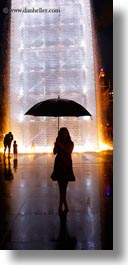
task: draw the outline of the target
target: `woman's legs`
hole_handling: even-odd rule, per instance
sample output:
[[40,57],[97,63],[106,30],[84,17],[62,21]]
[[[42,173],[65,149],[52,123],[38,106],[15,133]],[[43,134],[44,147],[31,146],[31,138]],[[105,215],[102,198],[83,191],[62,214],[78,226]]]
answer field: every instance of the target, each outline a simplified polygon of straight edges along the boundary
[[68,183],[66,183],[66,185],[63,191],[63,201],[65,209],[64,208],[65,212],[68,212],[68,207],[66,198],[67,186]]
[[62,212],[63,198],[62,186],[60,182],[58,182],[60,195],[59,205],[59,209],[58,210],[60,214]]
[[65,212],[68,212],[68,207],[66,199],[66,194],[68,182],[62,182],[58,181],[60,196],[59,209],[59,213],[61,213],[63,211],[62,208],[64,204],[65,210],[64,208]]

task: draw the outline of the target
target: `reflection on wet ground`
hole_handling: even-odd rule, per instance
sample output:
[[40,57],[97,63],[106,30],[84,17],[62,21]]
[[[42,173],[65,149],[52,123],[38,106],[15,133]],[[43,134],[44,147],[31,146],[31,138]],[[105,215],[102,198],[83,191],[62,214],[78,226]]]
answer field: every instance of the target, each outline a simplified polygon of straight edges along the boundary
[[0,164],[0,210],[1,214],[0,223],[0,249],[23,250],[32,250],[36,249],[43,250],[88,250],[113,249],[113,243],[113,180],[112,157],[112,152],[104,152],[100,153],[93,153],[73,154],[73,159],[74,171],[76,178],[76,182],[70,182],[68,186],[67,197],[69,209],[69,213],[66,215],[59,216],[58,212],[59,194],[57,182],[53,182],[50,178],[51,173],[53,168],[54,158],[53,154],[19,154],[17,159],[10,159],[1,157]]

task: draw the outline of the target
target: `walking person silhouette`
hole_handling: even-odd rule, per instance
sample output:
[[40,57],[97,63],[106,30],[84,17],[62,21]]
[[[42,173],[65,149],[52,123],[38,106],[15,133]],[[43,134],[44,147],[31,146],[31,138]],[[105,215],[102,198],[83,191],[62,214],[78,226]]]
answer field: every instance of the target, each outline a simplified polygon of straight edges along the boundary
[[13,149],[14,159],[18,158],[17,157],[18,150],[18,146],[16,140],[13,142]]
[[58,212],[59,214],[66,213],[69,211],[67,202],[66,197],[67,188],[69,180],[70,181],[75,181],[75,177],[73,171],[72,161],[71,154],[73,150],[74,146],[74,144],[71,139],[68,129],[65,127],[63,127],[59,129],[58,136],[57,135],[56,141],[54,145],[53,151],[54,155],[56,155],[54,166],[54,169],[52,174],[51,177],[53,181],[58,181],[59,190],[60,194],[60,198]]
[[11,132],[9,132],[9,133],[5,135],[4,140],[4,157],[5,155],[7,147],[8,149],[8,158],[10,158],[11,144],[13,140],[13,136]]

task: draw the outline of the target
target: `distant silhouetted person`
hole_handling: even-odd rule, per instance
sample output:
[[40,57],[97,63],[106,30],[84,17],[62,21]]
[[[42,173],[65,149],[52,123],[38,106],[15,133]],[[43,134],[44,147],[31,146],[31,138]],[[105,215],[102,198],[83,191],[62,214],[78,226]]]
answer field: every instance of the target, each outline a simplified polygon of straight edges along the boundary
[[4,157],[5,155],[7,147],[8,149],[8,157],[10,157],[11,144],[13,140],[13,136],[11,132],[9,132],[9,133],[5,135],[4,140]]
[[35,151],[35,145],[34,141],[32,141],[31,146],[32,151],[36,152]]
[[66,213],[68,212],[68,207],[66,199],[66,195],[67,187],[69,181],[75,181],[75,177],[73,173],[72,161],[71,154],[73,150],[74,146],[74,144],[71,139],[70,135],[67,128],[65,127],[61,127],[58,133],[58,137],[56,139],[56,143],[55,141],[53,152],[56,156],[54,166],[54,170],[51,176],[52,180],[54,181],[58,181],[60,196],[59,208],[58,210],[59,214]]
[[17,158],[18,148],[18,146],[16,140],[13,142],[13,150],[14,158]]

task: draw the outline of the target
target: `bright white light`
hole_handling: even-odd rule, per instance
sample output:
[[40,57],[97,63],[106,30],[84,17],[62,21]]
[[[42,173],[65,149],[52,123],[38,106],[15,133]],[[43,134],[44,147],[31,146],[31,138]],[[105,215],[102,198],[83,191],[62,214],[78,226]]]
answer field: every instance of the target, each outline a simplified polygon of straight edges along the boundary
[[[59,94],[61,98],[66,98],[74,100],[82,105],[92,114],[93,120],[87,117],[81,119],[70,117],[60,119],[60,127],[64,126],[68,128],[74,142],[76,151],[83,152],[86,150],[98,150],[97,124],[96,109],[96,101],[94,67],[93,45],[92,34],[91,19],[90,0],[78,0],[70,1],[67,5],[67,0],[51,1],[47,1],[47,8],[55,7],[56,8],[60,7],[61,13],[59,14],[55,13],[51,14],[43,13],[27,13],[21,14],[11,13],[11,36],[10,59],[10,128],[18,142],[19,150],[28,152],[33,139],[36,145],[35,151],[39,152],[43,150],[44,152],[52,150],[58,131],[57,118],[44,117],[35,117],[34,119],[30,116],[24,116],[24,113],[31,107],[38,102],[50,98],[57,98]],[[31,8],[46,7],[46,1],[40,0],[33,1],[25,0],[12,0],[12,8]]]
[[92,181],[89,177],[88,179],[87,177],[86,182],[87,187],[90,187],[92,185]]
[[19,119],[20,122],[23,122],[24,118],[24,114],[21,112],[18,119]]
[[24,67],[22,63],[20,66],[19,74],[22,74],[24,71]]
[[19,46],[18,50],[20,53],[24,48],[23,43],[21,41],[20,48]]
[[23,95],[23,88],[20,88],[19,96],[22,97]]
[[91,118],[90,116],[83,116],[83,120],[89,121]]

